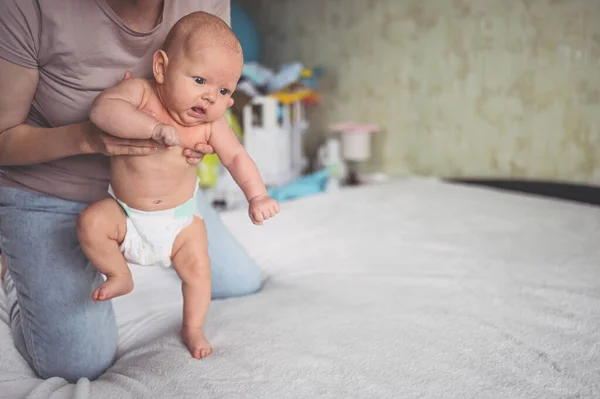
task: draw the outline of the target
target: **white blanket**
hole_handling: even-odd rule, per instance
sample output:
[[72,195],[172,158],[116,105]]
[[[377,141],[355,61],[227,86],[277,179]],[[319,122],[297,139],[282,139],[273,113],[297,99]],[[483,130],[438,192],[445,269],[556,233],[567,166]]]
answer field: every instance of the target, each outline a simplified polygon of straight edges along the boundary
[[264,269],[267,277],[263,291],[253,296],[212,302],[206,332],[216,352],[203,361],[192,359],[178,338],[181,310],[180,285],[172,270],[135,268],[136,288],[132,294],[114,301],[121,333],[119,361],[98,381],[81,380],[74,385],[57,378],[44,381],[37,379],[12,344],[7,319],[5,297],[0,292],[0,398],[378,398],[600,398],[600,208],[431,181],[409,180],[284,203],[281,214],[263,227],[252,226],[244,211],[224,215],[224,220]]

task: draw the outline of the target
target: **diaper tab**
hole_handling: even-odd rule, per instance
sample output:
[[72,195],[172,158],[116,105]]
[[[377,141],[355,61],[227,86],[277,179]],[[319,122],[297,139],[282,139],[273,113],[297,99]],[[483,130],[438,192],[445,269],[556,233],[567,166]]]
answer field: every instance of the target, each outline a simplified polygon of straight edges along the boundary
[[196,203],[196,195],[195,195],[183,204],[175,208],[174,213],[174,217],[178,219],[187,218],[195,215],[197,210]]

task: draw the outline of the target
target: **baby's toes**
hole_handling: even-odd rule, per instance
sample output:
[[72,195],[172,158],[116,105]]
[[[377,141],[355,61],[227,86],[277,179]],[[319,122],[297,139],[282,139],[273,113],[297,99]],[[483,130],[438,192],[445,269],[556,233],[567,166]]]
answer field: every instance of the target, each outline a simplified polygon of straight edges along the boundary
[[98,301],[102,301],[106,299],[108,294],[106,291],[105,287],[99,287],[96,292],[96,298],[94,298]]
[[209,348],[202,348],[200,351],[200,358],[204,358],[210,355],[211,353],[211,349]]

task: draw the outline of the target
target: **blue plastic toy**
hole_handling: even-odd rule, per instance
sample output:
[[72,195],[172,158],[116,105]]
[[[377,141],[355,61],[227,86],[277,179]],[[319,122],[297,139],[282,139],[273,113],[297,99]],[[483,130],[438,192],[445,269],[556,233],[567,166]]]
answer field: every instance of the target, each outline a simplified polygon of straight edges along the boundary
[[271,188],[268,190],[268,194],[277,201],[280,202],[287,201],[299,198],[318,194],[324,191],[328,180],[330,172],[329,168],[324,168],[312,174],[300,178],[288,184],[277,187]]

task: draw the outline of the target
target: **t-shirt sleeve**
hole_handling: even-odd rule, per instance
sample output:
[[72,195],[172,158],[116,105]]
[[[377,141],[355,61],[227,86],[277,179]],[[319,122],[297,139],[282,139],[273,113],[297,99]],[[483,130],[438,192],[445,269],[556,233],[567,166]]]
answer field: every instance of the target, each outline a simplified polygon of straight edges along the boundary
[[230,0],[210,0],[211,6],[207,11],[217,16],[223,20],[229,25],[231,25],[230,16]]
[[0,58],[23,67],[32,68],[37,68],[38,64],[37,55],[39,46],[40,24],[40,11],[36,0],[2,0],[0,3],[0,39]]

